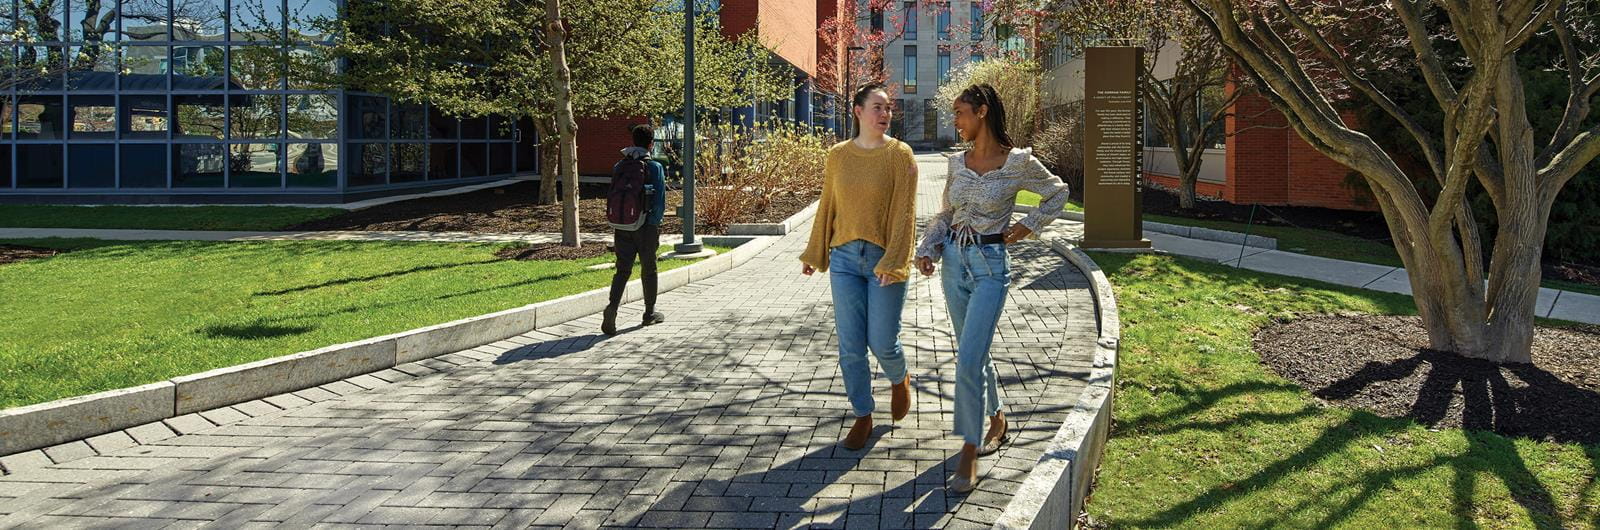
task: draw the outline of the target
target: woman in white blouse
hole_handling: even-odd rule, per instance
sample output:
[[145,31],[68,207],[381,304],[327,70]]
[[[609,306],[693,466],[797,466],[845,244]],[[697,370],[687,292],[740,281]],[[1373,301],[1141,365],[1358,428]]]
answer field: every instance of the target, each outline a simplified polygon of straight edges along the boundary
[[[966,88],[953,104],[954,120],[960,136],[972,147],[951,158],[942,208],[917,249],[915,263],[921,274],[932,276],[935,263],[943,259],[942,285],[957,341],[957,363],[954,432],[966,441],[950,489],[966,493],[975,488],[978,478],[977,456],[995,452],[1008,440],[1007,425],[1001,410],[998,380],[989,352],[1010,284],[1010,259],[1005,245],[1013,244],[1038,231],[1053,220],[1069,199],[1068,187],[1031,155],[1031,149],[1017,149],[1005,131],[1005,108],[993,86],[982,84]],[[1016,194],[1023,189],[1043,196],[1039,208],[1016,224],[1010,224]],[[987,433],[983,429],[983,417],[989,417]]]

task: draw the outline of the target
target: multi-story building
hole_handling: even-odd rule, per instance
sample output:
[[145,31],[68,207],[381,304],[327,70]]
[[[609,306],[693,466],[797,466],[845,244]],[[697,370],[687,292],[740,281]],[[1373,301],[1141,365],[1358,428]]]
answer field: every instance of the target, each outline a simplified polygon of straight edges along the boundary
[[959,142],[950,117],[950,110],[936,103],[935,95],[940,84],[947,80],[954,69],[966,63],[980,61],[996,50],[995,31],[986,23],[981,0],[946,0],[942,2],[912,1],[899,2],[897,11],[890,13],[861,11],[870,15],[859,22],[863,32],[886,31],[894,37],[884,45],[882,62],[890,85],[894,87],[897,111],[891,134],[918,147],[943,147]]
[[163,202],[345,202],[368,197],[477,183],[535,169],[534,141],[531,124],[514,128],[500,118],[456,119],[424,105],[399,105],[386,98],[327,85],[324,80],[336,65],[317,60],[311,51],[333,38],[320,32],[314,20],[335,15],[342,0],[0,0],[0,52],[24,79],[0,83],[0,202],[158,203]]
[[[382,96],[325,84],[323,80],[338,65],[316,60],[312,50],[331,41],[313,21],[337,15],[341,0],[0,0],[0,72],[30,72],[53,64],[48,76],[0,82],[0,202],[109,203],[333,203],[480,183],[519,175],[538,176],[537,140],[531,121],[510,122],[499,117],[456,119],[426,105],[401,104]],[[700,5],[717,13],[723,35],[732,38],[754,28],[769,52],[768,61],[790,69],[796,85],[793,97],[726,110],[728,120],[749,125],[776,119],[834,129],[834,114],[812,111],[831,107],[830,97],[813,89],[819,46],[816,27],[837,0],[713,0]],[[648,120],[644,116],[579,120],[580,174],[605,175],[630,137],[626,127]]]

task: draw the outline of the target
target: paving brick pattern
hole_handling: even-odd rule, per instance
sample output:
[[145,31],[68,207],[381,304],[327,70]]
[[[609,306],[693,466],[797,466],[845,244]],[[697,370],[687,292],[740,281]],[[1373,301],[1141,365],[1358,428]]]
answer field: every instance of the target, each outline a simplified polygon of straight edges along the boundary
[[[915,412],[897,424],[881,414],[873,443],[861,452],[836,447],[850,419],[837,364],[826,276],[802,277],[796,260],[810,227],[804,227],[743,267],[662,296],[669,322],[604,338],[596,315],[481,347],[303,391],[151,425],[55,451],[64,454],[104,446],[103,453],[0,477],[0,527],[125,526],[332,526],[431,525],[499,528],[636,526],[686,528],[846,527],[881,528],[988,526],[996,519],[1074,402],[1088,370],[1095,324],[1087,282],[1079,272],[1038,241],[1014,246],[1015,281],[994,350],[1015,439],[1004,451],[980,461],[987,474],[978,491],[961,497],[945,490],[961,442],[950,433],[954,367],[953,344],[937,280],[913,281],[903,334],[915,389]],[[938,155],[922,158],[922,212],[936,207],[944,166]],[[881,408],[888,408],[887,382],[875,381]],[[639,307],[625,308],[622,323],[637,322]]]

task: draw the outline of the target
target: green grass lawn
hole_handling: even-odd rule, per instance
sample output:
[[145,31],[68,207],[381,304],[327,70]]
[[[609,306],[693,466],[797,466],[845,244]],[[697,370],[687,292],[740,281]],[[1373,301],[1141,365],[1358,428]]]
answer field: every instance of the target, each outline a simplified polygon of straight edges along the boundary
[[1088,510],[1099,521],[1116,527],[1265,528],[1445,528],[1600,528],[1600,447],[1509,439],[1487,431],[1433,430],[1408,420],[1383,418],[1363,411],[1322,407],[1307,391],[1263,368],[1251,345],[1253,332],[1273,319],[1316,313],[1348,312],[1414,314],[1409,298],[1230,268],[1196,260],[1148,255],[1093,253],[1115,286],[1123,325],[1113,430]]
[[[1023,190],[1019,192],[1015,200],[1017,204],[1021,204],[1029,206],[1037,207],[1042,197],[1032,192]],[[1070,201],[1063,209],[1069,211],[1082,212],[1082,204],[1076,201]]]
[[[1309,255],[1395,267],[1404,266],[1391,245],[1349,236],[1330,231],[1278,226],[1248,225],[1241,223],[1146,214],[1144,220],[1176,225],[1198,227],[1271,237],[1277,240],[1279,250]],[[1559,280],[1544,279],[1541,284],[1545,287],[1595,295],[1600,295],[1600,287]],[[1016,203],[1037,207],[1040,196],[1023,190],[1017,195]],[[1081,204],[1069,203],[1065,210],[1082,212]]]
[[15,228],[139,229],[170,230],[270,231],[344,213],[342,209],[269,206],[208,206],[186,207],[162,206],[92,206],[24,205],[0,205],[0,227]]
[[[43,239],[4,242],[74,250],[52,258],[0,266],[0,392],[0,409],[130,386],[464,318],[608,286],[612,270],[586,270],[585,266],[612,261],[612,255],[587,260],[554,262],[498,260],[492,253],[504,245],[364,242],[114,242],[91,240]],[[685,266],[688,260],[662,261],[662,270]]]

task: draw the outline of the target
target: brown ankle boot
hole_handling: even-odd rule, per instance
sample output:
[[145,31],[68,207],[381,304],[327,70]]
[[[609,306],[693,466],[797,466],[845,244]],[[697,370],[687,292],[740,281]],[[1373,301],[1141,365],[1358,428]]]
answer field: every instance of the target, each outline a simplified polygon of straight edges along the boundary
[[855,422],[851,429],[844,439],[839,444],[846,449],[853,450],[859,450],[866,446],[872,430],[872,420],[870,415],[856,418]]
[[891,406],[892,418],[895,422],[904,419],[908,414],[911,408],[909,377],[899,383],[892,385],[892,401]]

